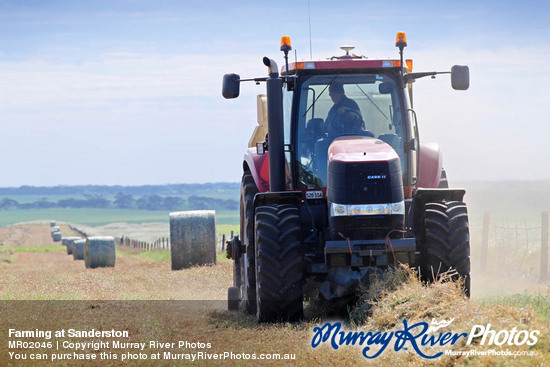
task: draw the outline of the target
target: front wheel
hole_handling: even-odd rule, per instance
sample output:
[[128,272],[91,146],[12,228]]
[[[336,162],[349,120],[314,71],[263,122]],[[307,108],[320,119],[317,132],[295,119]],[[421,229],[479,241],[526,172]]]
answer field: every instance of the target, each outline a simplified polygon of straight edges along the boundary
[[470,248],[468,215],[465,203],[456,201],[447,202],[427,203],[425,207],[425,239],[420,248],[421,256],[420,270],[424,281],[432,282],[437,279],[440,274],[450,270],[457,272],[450,278],[455,280],[461,277],[464,283],[464,292],[469,298],[470,294]]
[[234,271],[239,273],[238,277],[240,281],[239,286],[241,290],[241,307],[246,314],[256,314],[256,284],[255,271],[256,267],[255,260],[254,229],[254,197],[259,192],[250,171],[245,171],[242,178],[240,202],[240,238],[245,248],[239,260],[239,266],[235,265]]
[[256,277],[257,317],[259,322],[297,321],[303,318],[303,283],[304,279],[302,247],[300,240],[300,225],[298,208],[293,205],[265,205],[257,208],[255,213],[256,245]]

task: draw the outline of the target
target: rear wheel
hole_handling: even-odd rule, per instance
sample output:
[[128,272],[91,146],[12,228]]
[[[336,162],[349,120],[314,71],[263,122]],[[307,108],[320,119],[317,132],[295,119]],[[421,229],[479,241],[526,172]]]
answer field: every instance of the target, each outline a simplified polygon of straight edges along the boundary
[[425,238],[420,248],[421,254],[420,268],[423,280],[431,282],[437,279],[439,275],[450,270],[455,270],[456,274],[451,277],[451,279],[463,278],[465,295],[470,296],[470,253],[468,217],[466,205],[462,202],[451,202],[429,203],[425,205]]
[[[244,312],[248,314],[256,314],[256,283],[255,270],[256,266],[255,259],[254,232],[254,197],[259,191],[250,172],[247,171],[243,174],[241,187],[240,208],[240,235],[241,241],[246,249],[238,261],[236,259],[234,269],[234,278],[237,279],[237,271],[238,273],[239,285],[235,285],[241,288],[241,306]],[[237,262],[239,263],[237,268]]]
[[257,208],[255,218],[257,251],[256,256],[257,316],[259,322],[292,321],[299,321],[303,316],[303,269],[302,248],[300,240],[300,233],[299,212],[297,207],[293,205],[266,205]]

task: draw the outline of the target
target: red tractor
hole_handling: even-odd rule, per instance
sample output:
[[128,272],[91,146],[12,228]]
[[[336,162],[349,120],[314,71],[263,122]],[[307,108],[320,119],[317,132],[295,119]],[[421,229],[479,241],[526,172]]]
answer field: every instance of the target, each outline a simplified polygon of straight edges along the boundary
[[[348,54],[354,47],[342,47],[346,54],[329,60],[289,62],[290,38],[282,37],[281,47],[286,59],[280,75],[276,62],[266,57],[262,60],[269,70],[268,77],[244,79],[235,74],[224,75],[222,95],[226,98],[237,98],[242,81],[266,82],[266,96],[258,96],[259,125],[252,137],[242,163],[243,171],[240,204],[240,234],[227,243],[227,256],[234,261],[234,285],[228,289],[229,309],[241,308],[244,312],[257,315],[259,322],[294,321],[303,317],[304,286],[307,279],[316,282],[321,298],[328,300],[340,299],[355,294],[358,284],[368,284],[369,278],[401,263],[416,267],[425,281],[433,281],[440,273],[454,269],[457,278],[462,278],[466,295],[470,291],[470,259],[468,214],[463,199],[465,189],[448,189],[438,144],[420,142],[416,114],[412,107],[412,84],[416,79],[428,76],[434,77],[442,72],[412,72],[412,60],[403,61],[403,50],[406,45],[405,33],[398,33],[396,45],[400,52],[400,59],[375,60]],[[453,89],[466,90],[469,86],[468,66],[453,66],[450,72]]]

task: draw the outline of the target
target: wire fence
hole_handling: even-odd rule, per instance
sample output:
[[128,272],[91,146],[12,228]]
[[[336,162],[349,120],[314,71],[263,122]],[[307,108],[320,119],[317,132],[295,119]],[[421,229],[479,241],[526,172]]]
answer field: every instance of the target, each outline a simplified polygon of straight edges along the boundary
[[[153,241],[146,241],[135,239],[125,236],[115,237],[115,244],[129,248],[135,249],[141,252],[144,251],[171,251],[171,243],[169,237],[161,237]],[[232,232],[231,235],[221,234],[216,235],[216,247],[218,253],[225,251],[225,246],[226,238],[230,239],[233,234]]]
[[491,222],[491,212],[485,212],[483,219],[480,262],[481,269],[488,272],[495,270],[505,270],[511,275],[517,275],[523,277],[530,276],[536,276],[541,280],[548,280],[548,212],[541,212],[541,226],[535,226],[514,222],[508,220],[503,223],[497,223]]

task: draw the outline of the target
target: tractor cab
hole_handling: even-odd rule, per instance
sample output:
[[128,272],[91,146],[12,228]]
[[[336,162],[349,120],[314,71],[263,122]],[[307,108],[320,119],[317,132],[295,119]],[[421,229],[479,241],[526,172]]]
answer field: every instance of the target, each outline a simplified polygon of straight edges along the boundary
[[329,147],[337,138],[350,137],[360,137],[379,140],[393,148],[399,157],[404,183],[410,185],[416,174],[415,151],[406,147],[414,147],[414,144],[405,144],[417,138],[407,115],[408,105],[407,95],[403,88],[399,88],[400,82],[399,68],[390,60],[375,62],[363,59],[348,60],[337,59],[329,61],[292,64],[290,71],[296,77],[289,82],[295,84],[294,88],[285,88],[284,101],[293,102],[284,105],[285,129],[289,131],[287,144],[294,148],[292,160],[287,161],[294,176],[294,189],[327,188],[327,168]]

